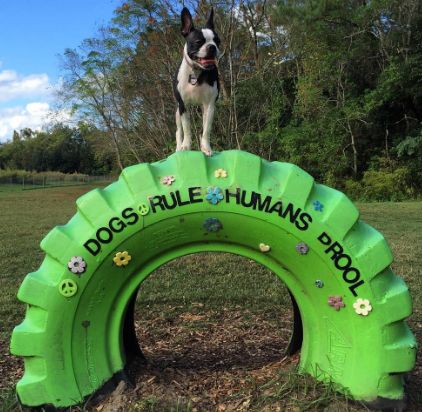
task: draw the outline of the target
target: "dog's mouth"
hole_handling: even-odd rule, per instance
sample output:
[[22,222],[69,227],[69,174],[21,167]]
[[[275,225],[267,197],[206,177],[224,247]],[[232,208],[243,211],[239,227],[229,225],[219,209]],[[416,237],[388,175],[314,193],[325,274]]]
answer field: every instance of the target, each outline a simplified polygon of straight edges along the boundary
[[197,61],[199,64],[205,68],[213,68],[215,67],[217,63],[216,59],[212,58],[198,58]]

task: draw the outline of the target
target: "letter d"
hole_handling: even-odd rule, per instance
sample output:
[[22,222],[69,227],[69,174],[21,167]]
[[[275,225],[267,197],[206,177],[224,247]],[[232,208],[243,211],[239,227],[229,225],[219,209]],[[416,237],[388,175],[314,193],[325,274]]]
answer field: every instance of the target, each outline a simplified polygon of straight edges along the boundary
[[[89,240],[85,242],[83,246],[88,250],[88,252],[95,256],[101,251],[101,246],[99,242],[97,240],[93,239],[89,239]],[[97,247],[93,249],[90,245],[91,244],[92,244]]]

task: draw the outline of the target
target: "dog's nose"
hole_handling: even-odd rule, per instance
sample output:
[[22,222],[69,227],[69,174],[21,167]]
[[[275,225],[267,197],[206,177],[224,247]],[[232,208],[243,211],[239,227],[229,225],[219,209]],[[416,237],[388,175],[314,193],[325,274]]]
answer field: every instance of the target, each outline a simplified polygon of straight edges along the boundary
[[217,49],[215,45],[212,44],[207,46],[207,55],[210,57],[216,57],[217,53]]

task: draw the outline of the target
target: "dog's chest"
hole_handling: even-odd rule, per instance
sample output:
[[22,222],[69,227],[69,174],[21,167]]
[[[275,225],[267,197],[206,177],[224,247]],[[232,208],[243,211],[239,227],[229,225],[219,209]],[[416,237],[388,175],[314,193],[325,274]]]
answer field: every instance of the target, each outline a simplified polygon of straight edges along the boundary
[[179,70],[177,88],[185,104],[208,104],[215,101],[218,94],[217,81],[214,81],[212,85],[210,85],[206,82],[202,82],[193,74],[191,70],[187,70],[182,66],[180,72]]

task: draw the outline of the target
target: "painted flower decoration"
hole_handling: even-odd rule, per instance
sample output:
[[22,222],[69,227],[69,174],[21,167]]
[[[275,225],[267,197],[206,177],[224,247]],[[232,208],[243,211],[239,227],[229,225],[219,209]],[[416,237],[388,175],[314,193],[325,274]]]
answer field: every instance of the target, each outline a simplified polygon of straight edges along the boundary
[[171,175],[167,176],[165,176],[161,179],[161,183],[168,186],[172,185],[172,183],[176,180],[175,176]]
[[208,202],[214,205],[218,204],[224,197],[222,193],[222,190],[218,187],[209,187],[207,190],[206,199]]
[[221,168],[220,168],[216,170],[215,170],[214,174],[216,178],[226,178],[228,175],[226,170]]
[[324,283],[323,281],[318,279],[318,280],[315,281],[315,286],[318,288],[322,288],[324,287]]
[[372,307],[368,299],[363,299],[359,298],[353,305],[354,308],[356,313],[363,316],[367,316],[372,309]]
[[113,260],[115,264],[115,265],[120,267],[123,266],[127,266],[132,258],[127,251],[122,251],[124,252],[117,252]]
[[204,229],[209,232],[218,232],[221,228],[222,230],[223,226],[221,222],[216,218],[208,218],[204,221],[203,225]]
[[305,243],[303,242],[299,242],[301,243],[297,244],[295,248],[298,253],[302,255],[303,255],[307,254],[309,250],[309,246]]
[[319,201],[317,200],[313,202],[313,206],[315,211],[319,211],[322,212],[324,207],[324,205]]
[[77,274],[81,274],[85,272],[86,268],[86,263],[82,257],[78,256],[73,256],[68,263],[68,268],[72,273]]
[[343,301],[341,296],[330,296],[328,299],[328,304],[333,307],[336,311],[337,311],[341,310],[339,309],[345,307],[345,305]]

